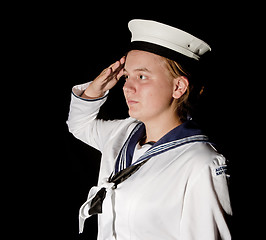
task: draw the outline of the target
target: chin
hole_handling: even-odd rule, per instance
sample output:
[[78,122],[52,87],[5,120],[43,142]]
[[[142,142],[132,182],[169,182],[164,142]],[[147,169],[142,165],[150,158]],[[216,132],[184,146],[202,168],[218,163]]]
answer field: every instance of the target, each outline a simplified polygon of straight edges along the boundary
[[128,113],[130,117],[134,118],[140,121],[141,121],[139,114],[135,113],[137,112],[132,111],[129,109]]

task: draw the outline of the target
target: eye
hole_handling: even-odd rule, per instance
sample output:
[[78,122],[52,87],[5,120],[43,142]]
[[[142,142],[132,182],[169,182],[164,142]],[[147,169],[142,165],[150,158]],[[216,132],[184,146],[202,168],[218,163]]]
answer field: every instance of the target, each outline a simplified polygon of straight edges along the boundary
[[129,76],[124,74],[123,77],[126,81],[129,77]]
[[147,78],[147,77],[143,75],[139,75],[139,78],[142,80],[146,80]]

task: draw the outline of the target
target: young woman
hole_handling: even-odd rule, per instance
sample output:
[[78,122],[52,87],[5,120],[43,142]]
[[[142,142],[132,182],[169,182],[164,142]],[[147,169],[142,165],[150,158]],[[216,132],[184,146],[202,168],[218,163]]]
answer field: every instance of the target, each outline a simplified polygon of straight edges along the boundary
[[[79,139],[102,152],[98,186],[91,189],[87,200],[80,209],[80,232],[82,232],[85,219],[94,214],[98,213],[98,239],[139,240],[157,240],[168,239],[183,240],[202,239],[206,240],[223,239],[231,239],[230,233],[225,220],[225,214],[231,214],[231,209],[227,185],[226,166],[225,158],[216,151],[209,142],[207,138],[192,120],[187,120],[190,93],[193,89],[189,74],[186,70],[194,64],[188,65],[190,61],[197,61],[204,53],[210,49],[207,44],[191,35],[180,30],[154,21],[138,20],[132,20],[129,24],[132,35],[131,49],[127,55],[104,70],[94,81],[73,87],[72,97],[68,122],[69,130]],[[123,89],[129,112],[130,117],[124,120],[106,121],[96,119],[99,109],[106,99],[109,92],[122,76],[126,78]]]

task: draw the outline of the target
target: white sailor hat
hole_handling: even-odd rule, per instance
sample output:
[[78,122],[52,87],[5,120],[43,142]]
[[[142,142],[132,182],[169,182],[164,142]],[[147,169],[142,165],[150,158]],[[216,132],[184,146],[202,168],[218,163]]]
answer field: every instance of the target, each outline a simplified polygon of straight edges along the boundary
[[186,32],[168,25],[164,24],[154,21],[149,20],[133,19],[128,24],[129,29],[132,35],[130,46],[130,50],[141,50],[151,52],[168,58],[173,60],[177,60],[184,59],[192,59],[199,60],[202,55],[211,49],[209,45],[203,41],[190,34]]

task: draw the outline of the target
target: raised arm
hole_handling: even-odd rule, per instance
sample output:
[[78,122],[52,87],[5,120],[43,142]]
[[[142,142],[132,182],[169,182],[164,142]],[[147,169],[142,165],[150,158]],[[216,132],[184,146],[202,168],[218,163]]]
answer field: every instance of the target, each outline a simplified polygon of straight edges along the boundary
[[97,115],[101,106],[105,102],[108,91],[116,84],[123,73],[123,68],[125,60],[124,57],[119,60],[104,70],[102,72],[94,81],[88,83],[75,86],[72,91],[72,95],[69,114],[67,123],[69,128],[69,131],[77,138],[95,148],[101,151],[105,142],[113,129],[115,129],[119,121],[110,121],[96,120]]

